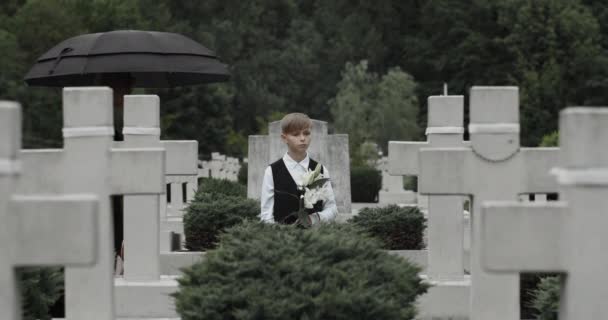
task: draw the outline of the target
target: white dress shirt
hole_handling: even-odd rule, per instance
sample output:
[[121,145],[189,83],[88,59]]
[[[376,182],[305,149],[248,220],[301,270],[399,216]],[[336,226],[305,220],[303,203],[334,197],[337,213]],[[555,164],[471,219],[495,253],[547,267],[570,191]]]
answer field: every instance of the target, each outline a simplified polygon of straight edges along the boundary
[[[274,200],[274,183],[271,165],[265,169],[261,194],[261,208],[260,219],[265,222],[270,223],[276,223],[273,216]],[[282,158],[290,174],[298,186],[302,184],[302,176],[308,171],[310,159],[308,155],[300,162],[295,161],[286,153]],[[335,219],[337,214],[337,207],[330,180],[329,186],[330,194],[331,194],[328,200],[324,202],[323,210],[316,215],[310,215],[313,224],[323,221],[331,221]],[[323,165],[323,173],[325,177],[329,178],[329,173],[326,167]]]

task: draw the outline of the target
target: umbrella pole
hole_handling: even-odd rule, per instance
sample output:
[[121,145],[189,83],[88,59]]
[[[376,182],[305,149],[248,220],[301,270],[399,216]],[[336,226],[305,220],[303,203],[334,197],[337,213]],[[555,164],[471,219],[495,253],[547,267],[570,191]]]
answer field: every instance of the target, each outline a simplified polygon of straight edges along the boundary
[[113,90],[114,94],[114,106],[113,110],[114,116],[114,129],[115,133],[114,137],[114,141],[124,141],[124,137],[122,132],[124,121],[124,95],[127,95],[131,93],[132,89],[130,86],[110,86]]
[[[114,141],[124,141],[124,137],[122,132],[124,121],[124,95],[130,94],[132,90],[131,81],[130,79],[125,80],[121,79],[117,79],[107,84],[113,89],[113,106],[114,128]],[[111,195],[111,201],[113,216],[114,244],[114,249],[116,254],[120,254],[123,243],[124,235],[124,224],[123,220],[124,214],[124,199],[123,195]]]

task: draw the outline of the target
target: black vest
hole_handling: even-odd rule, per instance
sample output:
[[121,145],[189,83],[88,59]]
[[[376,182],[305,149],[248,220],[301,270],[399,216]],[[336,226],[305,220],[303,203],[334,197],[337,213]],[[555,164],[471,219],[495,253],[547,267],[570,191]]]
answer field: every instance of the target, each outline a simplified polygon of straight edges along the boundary
[[[298,189],[296,184],[288,170],[283,160],[280,159],[270,165],[272,171],[274,186],[274,204],[273,213],[274,219],[277,223],[286,224],[293,224],[296,219],[295,217],[285,218],[290,215],[290,214],[299,210],[299,198],[301,193]],[[321,200],[314,205],[313,209],[307,209],[311,212],[309,213],[321,211],[323,207]],[[309,169],[312,170],[316,169],[317,162],[309,158]],[[321,173],[323,173],[323,167],[321,167]]]

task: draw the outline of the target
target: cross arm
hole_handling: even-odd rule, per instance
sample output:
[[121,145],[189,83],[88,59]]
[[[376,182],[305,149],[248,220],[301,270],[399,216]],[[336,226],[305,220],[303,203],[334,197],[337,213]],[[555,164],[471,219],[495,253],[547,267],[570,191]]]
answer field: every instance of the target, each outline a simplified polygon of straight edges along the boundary
[[559,166],[558,162],[559,156],[559,148],[521,148],[520,151],[523,163],[522,167],[524,171],[523,175],[524,183],[522,187],[525,193],[545,193],[558,192],[558,185],[556,179],[550,173],[551,169]]
[[34,195],[30,196],[14,195],[9,203],[9,209],[7,217],[9,229],[13,235],[15,250],[15,261],[17,265],[55,265],[88,266],[96,263],[98,252],[98,203],[96,195],[66,195],[54,196]]
[[419,175],[418,160],[418,153],[420,149],[429,146],[427,142],[415,142],[393,141],[389,141],[388,155],[389,173],[391,175]]
[[188,141],[161,141],[161,144],[166,151],[166,168],[165,174],[170,175],[196,175],[198,172],[198,141]]
[[561,248],[560,241],[563,236],[561,231],[566,211],[566,204],[562,202],[546,203],[542,204],[507,202],[487,202],[483,205],[480,218],[481,238],[480,245],[482,266],[489,271],[505,272],[536,271],[544,272],[555,271],[562,271],[564,268],[561,262],[560,255]]
[[112,149],[111,156],[111,186],[112,194],[163,194],[165,191],[165,180],[164,176],[165,170],[165,150],[161,148],[148,148],[126,149],[117,148],[119,149]]
[[35,150],[21,150],[19,156],[23,168],[27,168],[27,170],[22,170],[19,178],[17,181],[16,194],[39,194],[41,193],[55,194],[63,191],[63,180],[65,179],[64,166],[64,152],[60,149],[37,149]]
[[474,159],[474,155],[470,148],[422,148],[419,153],[420,172],[418,176],[419,192],[423,194],[442,194],[467,195],[472,193],[470,180],[475,176]]

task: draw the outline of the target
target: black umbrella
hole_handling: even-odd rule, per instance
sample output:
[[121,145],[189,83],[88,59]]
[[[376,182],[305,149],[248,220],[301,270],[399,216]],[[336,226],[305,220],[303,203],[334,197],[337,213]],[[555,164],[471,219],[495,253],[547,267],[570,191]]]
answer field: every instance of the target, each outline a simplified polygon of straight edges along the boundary
[[58,87],[77,86],[105,85],[118,79],[128,79],[132,87],[143,87],[150,88],[169,87],[226,81],[230,75],[226,65],[221,63],[213,52],[196,42],[184,36],[175,33],[129,30],[107,32],[81,35],[65,40],[41,56],[25,77],[26,83],[32,86],[54,86]]
[[[130,93],[132,87],[152,88],[169,87],[226,81],[229,76],[227,66],[221,63],[213,52],[196,42],[184,36],[174,33],[128,30],[116,31],[81,35],[65,40],[41,56],[25,77],[25,82],[32,86],[49,86],[54,87],[103,85],[112,87],[114,91],[114,112],[115,140],[123,140],[122,134],[123,96]],[[120,251],[122,239],[122,201],[113,201],[115,228],[115,251]]]

